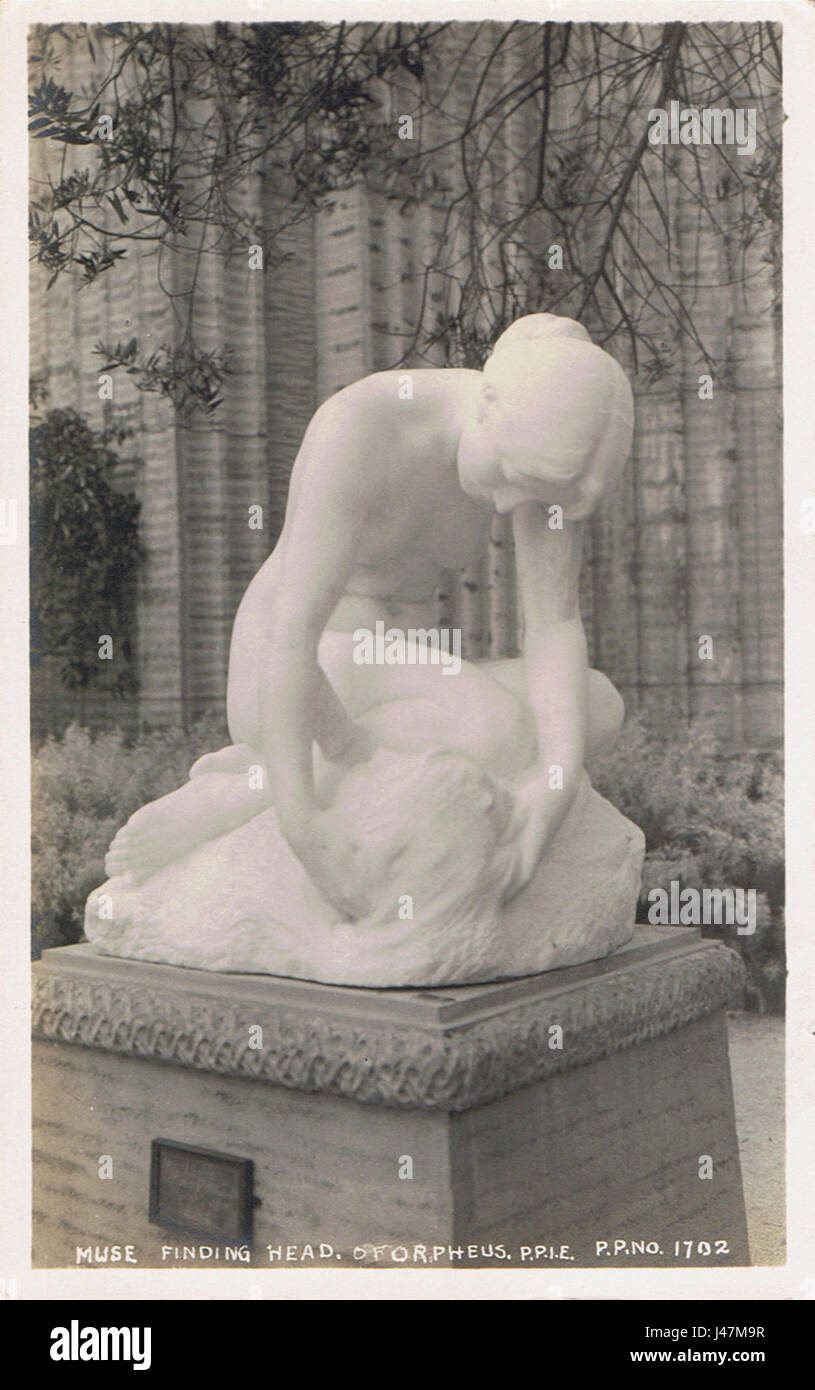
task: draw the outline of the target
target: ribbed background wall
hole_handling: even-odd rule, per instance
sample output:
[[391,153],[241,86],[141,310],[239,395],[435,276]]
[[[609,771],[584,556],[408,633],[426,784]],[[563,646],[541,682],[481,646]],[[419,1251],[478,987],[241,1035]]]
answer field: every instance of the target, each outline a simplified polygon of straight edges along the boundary
[[[172,340],[172,321],[150,258],[134,256],[86,290],[60,279],[48,290],[37,266],[32,273],[32,370],[48,387],[47,407],[75,405],[98,427],[108,415],[134,425],[121,481],[134,487],[142,503],[142,535],[148,554],[139,589],[137,646],[140,695],[131,703],[67,695],[53,672],[38,672],[34,687],[34,728],[59,727],[74,715],[89,723],[181,721],[204,709],[223,706],[230,627],[242,591],[273,544],[281,523],[288,473],[310,415],[321,400],[366,373],[395,363],[409,345],[423,305],[445,307],[445,293],[431,269],[450,249],[449,205],[461,188],[461,170],[451,153],[446,193],[407,208],[371,186],[338,193],[331,209],[283,234],[284,259],[250,271],[247,254],[203,261],[198,329],[202,343],[231,349],[234,370],[215,418],[183,423],[158,396],[141,393],[117,373],[114,402],[99,401],[96,341],[139,337],[147,349]],[[636,244],[662,247],[666,277],[677,289],[714,354],[727,364],[710,400],[698,399],[698,378],[705,367],[689,340],[666,342],[676,365],[662,379],[635,378],[637,434],[624,482],[590,527],[581,602],[593,661],[620,687],[630,711],[641,711],[666,731],[693,714],[711,712],[724,742],[772,744],[780,735],[782,659],[780,326],[771,310],[775,275],[764,230],[745,247],[738,235],[715,236],[692,200],[672,187],[667,196],[668,228],[644,205],[631,225]],[[468,655],[502,654],[516,649],[514,582],[508,523],[496,517],[490,554],[480,572],[449,576],[439,597],[440,619],[461,626]],[[425,115],[422,139],[429,141],[469,104],[477,83],[498,89],[541,60],[537,25],[496,59],[484,80],[484,56],[499,26],[487,26],[473,43],[474,26],[461,24],[444,36],[439,69],[459,68],[444,109]],[[510,130],[506,183],[522,198],[535,160],[510,160],[513,146],[534,153],[535,135],[524,113]],[[276,226],[285,192],[271,175],[253,179],[244,196],[260,203],[267,226]],[[579,99],[572,91],[551,112],[552,130],[592,139]],[[535,234],[544,248],[559,237],[542,212]],[[395,116],[409,97],[394,86],[384,96]],[[41,177],[46,142],[34,142],[31,173]],[[248,528],[249,506],[264,506],[264,531]],[[68,52],[62,82],[79,87],[88,73],[72,71]],[[712,636],[714,660],[698,659],[698,637]],[[582,26],[573,26],[573,41],[592,53]],[[407,365],[430,365],[435,356],[413,352]],[[615,340],[610,349],[630,368],[626,345]],[[182,286],[186,270],[181,257],[172,274]],[[710,167],[711,198],[718,172]]]

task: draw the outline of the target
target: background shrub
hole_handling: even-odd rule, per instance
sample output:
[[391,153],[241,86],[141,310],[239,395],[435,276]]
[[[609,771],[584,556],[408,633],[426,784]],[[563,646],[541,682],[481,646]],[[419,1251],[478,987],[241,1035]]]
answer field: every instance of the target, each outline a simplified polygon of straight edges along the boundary
[[132,744],[119,729],[94,735],[74,724],[60,738],[50,737],[34,752],[32,763],[32,886],[33,952],[38,957],[43,948],[76,942],[82,934],[85,901],[89,892],[105,880],[104,857],[111,839],[135,809],[177,787],[186,780],[192,762],[204,752],[214,750],[229,741],[223,718],[209,714],[195,723],[188,732],[178,729],[165,729],[144,733]]
[[[121,444],[130,431],[118,427],[96,432],[74,409],[55,409],[36,419],[30,431],[30,554],[31,656],[33,669],[47,656],[59,658],[61,680],[68,689],[91,688],[113,694],[131,694],[138,688],[129,636],[138,568],[144,554],[138,532],[139,502],[133,494],[123,492],[114,485],[120,461],[111,444]],[[112,660],[100,660],[98,643],[101,634],[117,634]]]
[[748,979],[745,1004],[763,1012],[783,1009],[785,971],[784,960],[783,771],[779,753],[757,750],[721,751],[709,722],[699,718],[672,740],[648,730],[638,718],[627,722],[614,749],[590,767],[594,786],[645,831],[646,855],[637,915],[639,921],[648,922],[649,890],[669,887],[673,879],[683,888],[754,888],[757,893],[757,928],[753,936],[739,936],[735,927],[702,927],[703,935],[722,939],[739,951],[745,961]]

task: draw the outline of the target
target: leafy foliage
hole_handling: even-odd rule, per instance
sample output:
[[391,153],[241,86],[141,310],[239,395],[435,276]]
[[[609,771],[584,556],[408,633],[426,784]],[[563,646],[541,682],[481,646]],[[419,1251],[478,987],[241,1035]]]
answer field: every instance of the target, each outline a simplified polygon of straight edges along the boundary
[[138,339],[134,336],[126,344],[118,343],[114,346],[98,343],[92,351],[108,359],[99,370],[110,373],[120,367],[133,378],[139,390],[158,393],[171,400],[181,415],[186,416],[196,407],[209,414],[216,410],[223,398],[220,392],[224,379],[231,371],[227,354],[199,350],[189,339],[177,347],[163,344],[149,355],[138,358]]
[[595,788],[645,831],[646,855],[637,919],[648,921],[649,891],[678,882],[681,888],[753,888],[757,892],[758,916],[756,934],[739,936],[735,927],[704,927],[703,934],[723,938],[743,955],[748,971],[748,1002],[763,1010],[780,1009],[784,995],[784,867],[783,772],[778,754],[751,750],[722,754],[713,730],[704,719],[692,722],[683,736],[668,741],[635,718],[626,724],[615,748],[590,768]]
[[[274,23],[51,25],[33,29],[30,136],[48,143],[47,173],[30,204],[33,255],[55,277],[81,267],[83,285],[92,284],[132,252],[154,252],[158,283],[172,298],[180,340],[146,355],[139,344],[124,361],[110,348],[101,349],[144,390],[159,390],[181,408],[216,409],[225,363],[220,352],[206,354],[194,339],[200,263],[205,256],[227,257],[262,242],[265,271],[279,263],[282,232],[326,205],[333,193],[363,178],[403,205],[429,201],[442,216],[417,276],[421,309],[409,344],[400,341],[400,362],[411,356],[479,367],[487,347],[515,316],[543,309],[584,320],[601,343],[623,336],[636,364],[654,381],[674,369],[678,339],[688,336],[709,368],[717,367],[671,272],[670,200],[680,196],[698,230],[743,248],[780,224],[780,48],[773,24],[683,24],[462,23],[457,48],[446,43],[450,24],[278,22]],[[747,95],[760,113],[756,156],[719,147],[677,162],[676,150],[650,145],[644,113],[671,100],[698,107],[739,103]],[[85,48],[94,65],[90,91],[70,91],[59,80],[65,48]],[[261,175],[278,189],[274,225],[261,226],[255,199],[244,197],[250,180]],[[565,252],[565,265],[553,275],[545,255],[551,229]],[[417,139],[394,138],[397,111],[412,113]],[[183,284],[162,275],[165,251],[186,267]],[[580,120],[564,131],[557,102],[580,109]],[[474,83],[461,69],[473,51],[483,58]],[[501,82],[501,65],[508,56],[516,61],[511,82]],[[749,273],[736,256],[732,272],[735,281]],[[778,260],[777,235],[768,254]]]
[[[121,429],[95,432],[78,412],[69,409],[49,411],[30,431],[30,558],[32,666],[48,655],[62,658],[61,677],[67,688],[89,687],[117,694],[131,693],[138,687],[131,668],[132,654],[129,632],[137,568],[143,552],[138,536],[139,503],[134,496],[115,490],[113,479],[118,460],[110,442],[122,443],[127,433]],[[107,634],[113,639],[113,660],[99,660],[99,638]]]
[[131,744],[119,730],[93,735],[74,724],[60,738],[48,738],[34,754],[32,764],[32,884],[33,946],[36,955],[46,947],[73,943],[81,936],[85,901],[89,892],[104,881],[104,857],[112,837],[135,809],[181,785],[196,757],[229,741],[223,721],[210,715],[197,722],[188,733],[176,728],[148,732]]

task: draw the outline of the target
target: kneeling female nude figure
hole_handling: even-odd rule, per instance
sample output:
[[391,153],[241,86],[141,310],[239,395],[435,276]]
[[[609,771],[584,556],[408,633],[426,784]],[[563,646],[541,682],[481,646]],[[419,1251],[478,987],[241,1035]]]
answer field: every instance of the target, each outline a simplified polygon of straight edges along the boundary
[[[457,893],[471,914],[476,898],[498,913],[529,883],[577,802],[586,757],[612,744],[622,722],[622,700],[605,676],[590,669],[577,599],[583,525],[618,478],[630,448],[634,415],[630,388],[623,370],[572,320],[537,313],[517,321],[501,336],[482,371],[451,368],[414,370],[410,400],[399,390],[402,372],[378,372],[336,393],[313,416],[294,464],[285,523],[277,546],[251,582],[235,617],[229,660],[227,708],[231,745],[197,760],[184,787],[138,810],[113,840],[106,861],[107,874],[129,902],[180,865],[204,867],[204,847],[250,844],[232,836],[258,819],[286,861],[290,893],[306,894],[310,910],[330,924],[391,924],[404,936],[411,924],[396,913],[404,896],[426,906],[423,921],[441,932],[457,913]],[[381,625],[411,642],[434,622],[434,596],[442,570],[477,565],[486,553],[492,509],[512,515],[524,641],[517,659],[462,661],[454,673],[420,657],[394,665],[355,660],[361,638]],[[288,916],[278,902],[267,908],[278,925]]]

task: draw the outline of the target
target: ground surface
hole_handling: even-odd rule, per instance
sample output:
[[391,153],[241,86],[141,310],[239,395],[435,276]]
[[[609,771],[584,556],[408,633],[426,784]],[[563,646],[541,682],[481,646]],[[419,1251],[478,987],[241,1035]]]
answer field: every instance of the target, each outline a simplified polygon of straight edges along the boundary
[[741,1164],[752,1261],[754,1265],[783,1264],[785,1259],[784,1019],[780,1017],[734,1011],[728,1018],[729,1046]]

